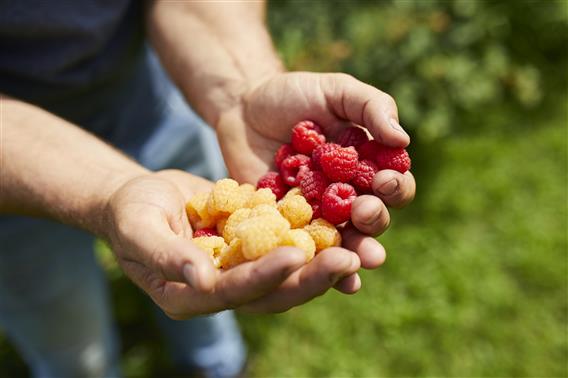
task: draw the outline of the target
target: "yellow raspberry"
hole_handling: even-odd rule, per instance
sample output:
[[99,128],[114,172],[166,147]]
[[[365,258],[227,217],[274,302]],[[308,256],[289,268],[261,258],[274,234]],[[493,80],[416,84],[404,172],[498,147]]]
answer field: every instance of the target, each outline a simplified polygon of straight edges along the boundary
[[284,199],[285,199],[292,196],[298,195],[302,195],[301,188],[299,187],[293,187],[287,192],[283,198]]
[[246,183],[245,184],[241,184],[239,187],[239,191],[243,197],[245,207],[249,207],[248,204],[250,201],[256,190],[254,186],[250,184]]
[[244,257],[250,260],[254,260],[265,255],[273,249],[279,246],[280,239],[285,232],[289,230],[289,224],[285,219],[280,216],[274,216],[266,215],[247,219],[237,227],[236,236],[242,240],[242,250]]
[[304,228],[310,235],[314,241],[316,246],[316,253],[324,249],[335,246],[341,246],[341,236],[338,230],[329,222],[322,218],[319,218],[312,221],[310,225],[305,226]]
[[224,269],[228,269],[235,266],[247,261],[242,252],[242,241],[238,238],[234,238],[229,245],[224,248],[221,252],[218,259],[219,266]]
[[306,261],[308,262],[315,256],[316,246],[314,241],[308,232],[302,229],[292,229],[283,234],[280,243],[281,246],[291,246],[296,247],[305,251],[306,255]]
[[213,189],[210,194],[208,201],[208,207],[210,214],[217,216],[222,215],[226,216],[232,213],[238,209],[244,207],[248,201],[249,196],[245,190],[241,190],[238,183],[234,180],[230,179],[224,179],[217,181]]
[[239,188],[242,192],[246,193],[250,193],[251,194],[255,192],[256,190],[256,189],[253,185],[248,183],[243,183],[245,184],[241,184]]
[[276,206],[276,197],[270,188],[262,188],[255,191],[250,197],[248,203],[246,207],[253,208],[259,205],[264,204]]
[[208,201],[209,193],[198,193],[192,196],[186,205],[186,211],[190,221],[194,229],[199,229],[213,226],[216,220],[215,217],[210,214],[208,210]]
[[266,204],[262,204],[253,208],[250,213],[250,218],[268,215],[271,216],[282,217],[282,216],[276,208],[277,207],[270,205]]
[[201,237],[193,238],[192,241],[195,244],[201,249],[209,253],[213,257],[217,257],[221,252],[223,248],[227,246],[223,238],[218,236],[203,236]]
[[278,209],[282,216],[287,219],[290,223],[292,228],[301,228],[308,224],[312,218],[313,212],[311,207],[305,199],[305,198],[301,196],[296,195],[285,198],[278,202]]
[[228,217],[222,233],[223,237],[228,244],[235,238],[236,234],[236,230],[239,225],[245,220],[249,218],[251,211],[251,209],[246,208],[242,208],[237,210]]

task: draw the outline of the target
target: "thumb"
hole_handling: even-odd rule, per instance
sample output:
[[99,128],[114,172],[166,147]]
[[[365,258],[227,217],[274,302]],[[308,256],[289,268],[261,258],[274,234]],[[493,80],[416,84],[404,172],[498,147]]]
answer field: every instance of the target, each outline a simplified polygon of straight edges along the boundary
[[173,233],[167,224],[161,226],[155,225],[152,227],[148,227],[139,240],[140,249],[143,255],[144,265],[154,273],[158,274],[166,281],[182,282],[188,284],[197,291],[205,292],[209,292],[213,290],[218,272],[214,266],[211,258],[208,253],[199,248],[189,240],[181,235]]
[[167,244],[164,251],[163,258],[156,266],[157,269],[161,269],[166,280],[186,283],[196,290],[202,292],[210,292],[214,289],[216,278],[218,271],[214,266],[211,258],[208,253],[199,248],[189,240],[177,236]]
[[335,73],[322,76],[321,86],[328,106],[335,114],[339,118],[349,121],[367,128],[373,137],[383,144],[395,147],[406,147],[410,142],[410,137],[399,124],[397,107],[393,98],[389,95],[370,85],[364,83],[347,74],[339,74]]

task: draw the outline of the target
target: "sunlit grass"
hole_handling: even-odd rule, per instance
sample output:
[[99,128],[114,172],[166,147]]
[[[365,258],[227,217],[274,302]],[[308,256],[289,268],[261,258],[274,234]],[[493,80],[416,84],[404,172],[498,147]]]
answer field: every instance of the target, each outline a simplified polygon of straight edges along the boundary
[[439,143],[439,149],[425,151],[438,163],[431,179],[420,182],[417,201],[408,209],[394,213],[392,228],[380,239],[390,252],[386,264],[376,271],[362,273],[363,289],[353,297],[329,294],[306,306],[275,317],[241,316],[241,322],[251,343],[254,376],[459,376],[565,376],[568,347],[567,318],[567,262],[566,127],[564,115],[560,113],[548,126],[536,128],[491,125],[502,131],[456,137]]

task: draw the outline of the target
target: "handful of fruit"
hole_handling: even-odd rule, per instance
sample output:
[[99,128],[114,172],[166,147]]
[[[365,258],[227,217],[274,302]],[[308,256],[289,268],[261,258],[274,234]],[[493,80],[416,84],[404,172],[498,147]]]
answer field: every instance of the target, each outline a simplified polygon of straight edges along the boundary
[[194,230],[193,241],[196,245],[209,253],[217,267],[227,269],[246,261],[258,259],[278,246],[293,246],[305,250],[307,262],[317,253],[323,249],[341,245],[341,236],[335,225],[349,221],[352,203],[358,195],[372,192],[371,184],[374,176],[379,170],[392,169],[403,173],[410,169],[411,160],[405,148],[393,148],[382,145],[370,138],[365,130],[356,126],[345,129],[333,143],[326,143],[326,137],[319,126],[311,121],[302,121],[292,128],[291,143],[282,145],[273,157],[277,171],[268,172],[258,181],[256,190],[251,184],[240,184],[230,179],[218,180],[211,192],[194,194],[186,206],[187,213]]

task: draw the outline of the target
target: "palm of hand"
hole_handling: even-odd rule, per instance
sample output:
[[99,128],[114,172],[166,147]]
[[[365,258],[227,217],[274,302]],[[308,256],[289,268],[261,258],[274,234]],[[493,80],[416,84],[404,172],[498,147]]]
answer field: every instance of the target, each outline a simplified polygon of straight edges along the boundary
[[245,263],[224,272],[218,271],[207,254],[191,243],[191,227],[185,213],[185,203],[194,191],[207,191],[212,183],[181,171],[164,171],[131,180],[116,191],[109,201],[109,221],[114,232],[108,237],[120,265],[129,278],[145,291],[171,318],[178,319],[234,308],[257,312],[269,312],[282,311],[305,302],[324,292],[337,282],[339,290],[350,294],[358,289],[358,277],[356,273],[360,265],[360,260],[354,253],[340,248],[331,248],[321,253],[305,266],[305,253],[299,249],[288,247],[281,247],[258,260]]
[[217,130],[223,152],[230,174],[239,181],[254,182],[271,167],[273,154],[280,145],[289,141],[292,126],[305,119],[313,120],[324,128],[325,134],[333,138],[344,128],[354,123],[366,126],[373,136],[387,144],[404,145],[408,144],[408,137],[403,131],[393,128],[389,123],[390,118],[397,119],[396,106],[390,96],[345,74],[319,74],[303,72],[278,74],[266,81],[245,95],[243,103],[221,116]]
[[[170,171],[141,177],[126,184],[114,194],[109,203],[111,228],[116,231],[109,237],[120,264],[128,276],[144,290],[172,318],[180,319],[230,308],[267,312],[282,311],[305,302],[324,292],[332,286],[345,293],[355,293],[361,285],[357,273],[358,267],[375,268],[384,261],[385,251],[375,239],[366,235],[383,231],[389,223],[388,211],[381,200],[374,196],[361,196],[353,203],[352,223],[343,230],[344,248],[332,248],[322,251],[306,266],[303,251],[288,247],[279,248],[259,260],[242,264],[225,272],[217,271],[206,254],[190,242],[191,228],[185,213],[185,204],[194,191],[207,191],[212,184],[183,172]],[[326,133],[332,137],[344,127],[353,123],[365,126],[375,138],[392,145],[408,145],[408,136],[388,123],[391,118],[396,118],[396,106],[389,96],[346,75],[339,74],[288,73],[276,76],[258,86],[245,95],[241,104],[222,114],[217,125],[217,132],[230,175],[242,182],[254,182],[271,166],[273,154],[280,145],[288,141],[291,127],[301,120],[310,119],[322,125]],[[375,181],[379,184],[387,179],[396,181],[398,190],[391,196],[381,197],[387,204],[401,205],[411,200],[414,194],[414,182],[410,173],[402,175],[392,171],[376,174]]]
[[[184,254],[176,254],[175,248],[183,248],[184,243],[191,238],[192,230],[185,212],[185,204],[194,192],[208,190],[212,184],[206,180],[178,171],[163,171],[158,173],[137,178],[127,183],[115,193],[109,202],[110,222],[114,225],[109,229],[116,230],[108,238],[120,264],[127,276],[152,296],[161,295],[167,290],[170,281],[184,281],[183,272]],[[197,253],[197,259],[211,265],[204,254]]]
[[[273,155],[280,145],[289,141],[291,129],[297,122],[308,119],[321,125],[326,135],[332,139],[346,127],[355,124],[366,127],[373,137],[384,144],[392,146],[407,146],[410,138],[399,125],[396,105],[389,95],[348,75],[342,74],[322,74],[303,72],[276,74],[244,95],[241,104],[221,115],[217,125],[217,131],[223,154],[231,176],[239,181],[255,183],[257,179],[272,167]],[[353,204],[351,220],[356,229],[367,235],[381,234],[388,226],[390,217],[386,206],[401,207],[413,200],[415,189],[414,179],[410,171],[403,174],[385,169],[376,174],[373,181],[373,189],[376,196],[365,195],[357,198]]]

